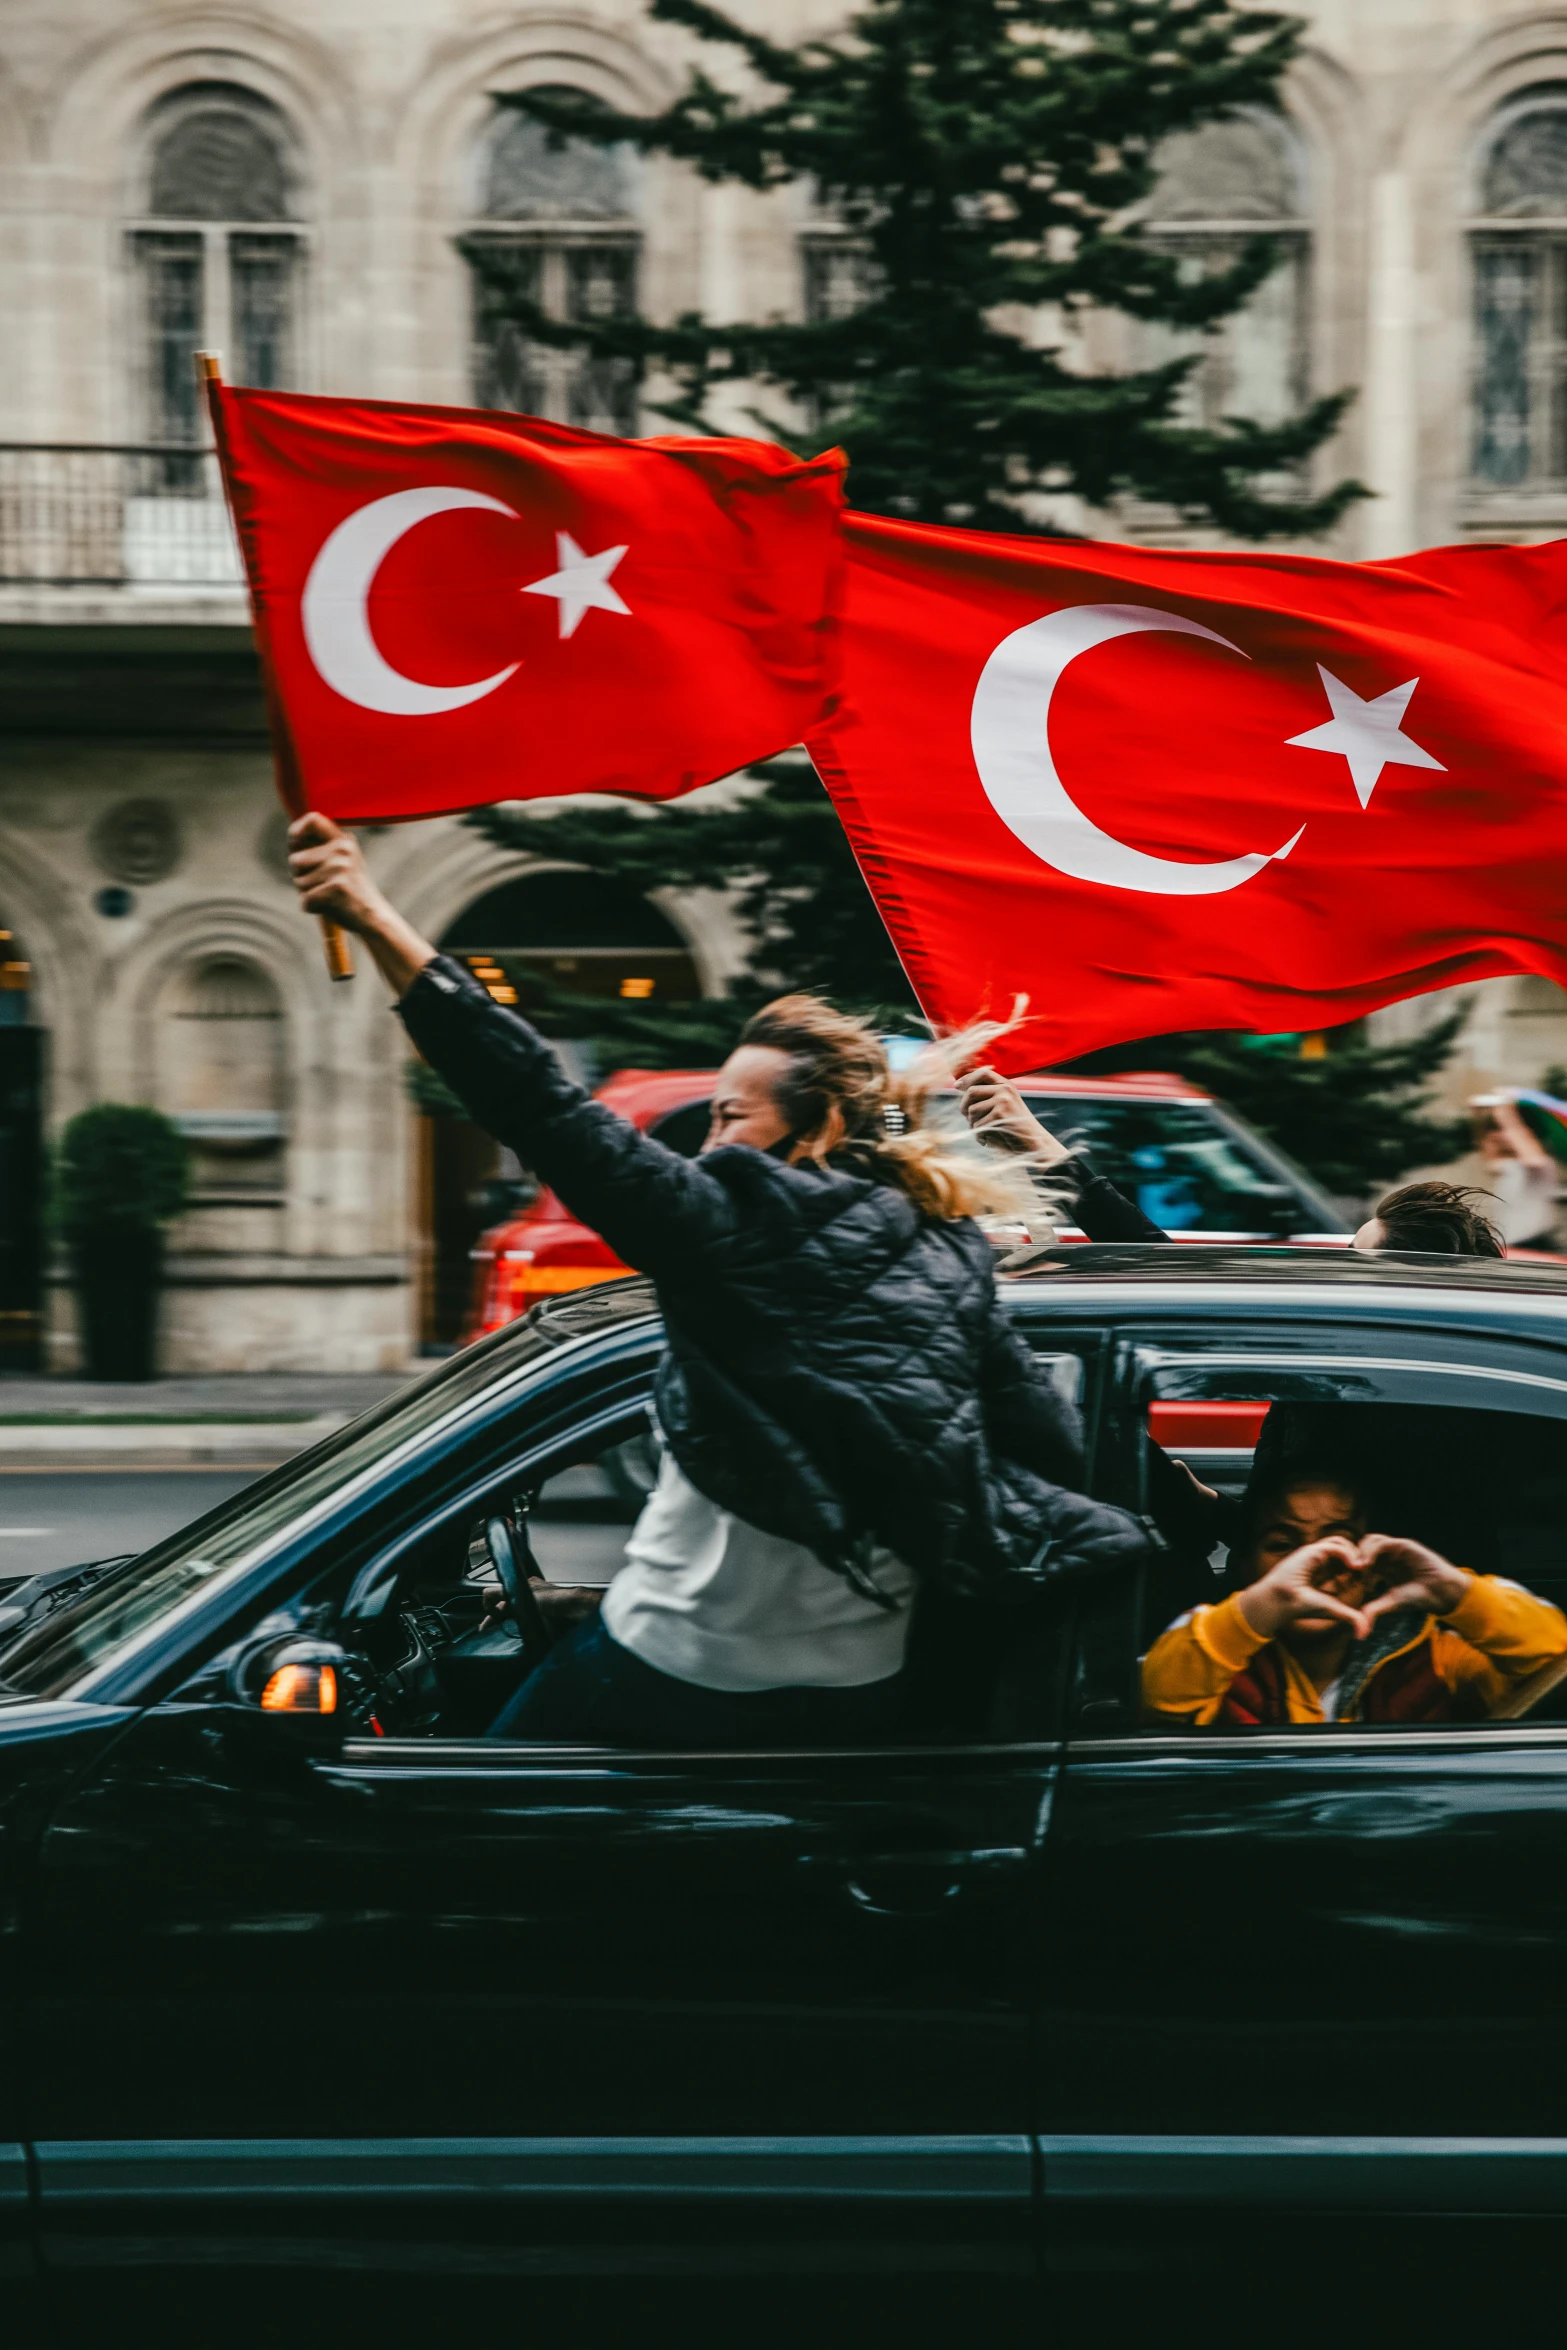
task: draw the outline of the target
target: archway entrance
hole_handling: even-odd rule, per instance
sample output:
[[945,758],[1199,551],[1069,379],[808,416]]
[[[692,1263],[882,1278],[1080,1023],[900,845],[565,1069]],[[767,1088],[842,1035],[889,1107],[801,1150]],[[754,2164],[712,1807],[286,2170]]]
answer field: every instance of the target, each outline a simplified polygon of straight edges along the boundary
[[544,1009],[551,996],[663,1003],[695,1000],[701,992],[693,960],[677,929],[653,903],[623,882],[582,870],[557,870],[525,875],[484,894],[457,919],[441,942],[444,951],[463,961],[498,995],[509,985],[528,1016],[542,1015],[548,1033],[567,1036],[590,1030],[592,1011],[548,1013]]
[[31,969],[21,941],[0,921],[0,1370],[37,1369],[41,1355],[43,1262],[41,1160],[42,1033],[31,1021]]
[[[550,1036],[574,1074],[591,1083],[593,1075],[579,1041],[592,1034],[595,1002],[673,1003],[697,1000],[702,992],[695,964],[677,929],[659,909],[623,882],[579,869],[529,873],[483,894],[450,926],[439,944],[472,971],[498,1001],[521,1009]],[[421,1341],[432,1350],[456,1344],[467,1319],[471,1281],[470,1253],[481,1232],[519,1207],[532,1187],[528,1171],[466,1119],[437,1109],[419,1117],[419,1224],[422,1242]]]

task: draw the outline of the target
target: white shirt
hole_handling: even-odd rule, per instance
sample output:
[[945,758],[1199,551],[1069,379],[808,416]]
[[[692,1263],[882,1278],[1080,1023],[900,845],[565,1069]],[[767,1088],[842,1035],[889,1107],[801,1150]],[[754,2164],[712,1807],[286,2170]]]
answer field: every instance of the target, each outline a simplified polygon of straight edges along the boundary
[[889,1678],[903,1667],[914,1579],[912,1571],[885,1549],[873,1553],[869,1573],[896,1607],[882,1609],[800,1544],[768,1534],[716,1506],[696,1489],[665,1450],[659,1478],[628,1540],[625,1567],[613,1578],[603,1601],[602,1620],[612,1639],[657,1670],[679,1680],[724,1691],[754,1691],[787,1686],[860,1686]]

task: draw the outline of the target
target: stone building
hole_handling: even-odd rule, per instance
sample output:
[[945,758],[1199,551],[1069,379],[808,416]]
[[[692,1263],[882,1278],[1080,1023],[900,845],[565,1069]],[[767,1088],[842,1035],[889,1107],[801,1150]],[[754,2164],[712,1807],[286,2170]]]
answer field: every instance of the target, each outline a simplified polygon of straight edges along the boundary
[[[618,432],[637,428],[637,387],[618,372],[531,349],[491,317],[464,252],[499,241],[548,306],[569,320],[638,301],[655,314],[764,315],[826,309],[852,291],[852,259],[804,197],[706,188],[678,166],[546,148],[492,92],[561,83],[647,108],[675,87],[687,48],[631,0],[405,0],[391,13],[351,0],[10,0],[0,23],[0,1064],[0,1359],[22,1360],[35,1337],[41,1240],[25,1178],[32,1132],[99,1098],[155,1101],[184,1123],[196,1156],[196,1201],[175,1235],[165,1354],[169,1367],[383,1367],[450,1328],[476,1174],[407,1099],[400,1034],[373,985],[332,988],[286,887],[260,695],[236,566],[196,406],[190,351],[221,349],[233,380],[402,399],[515,406]],[[1324,472],[1355,472],[1378,493],[1344,523],[1337,551],[1369,557],[1463,536],[1550,536],[1567,524],[1567,14],[1478,0],[1316,0],[1285,123],[1244,119],[1179,144],[1148,228],[1200,259],[1262,223],[1288,238],[1287,262],[1204,356],[1193,411],[1275,413],[1316,389],[1360,387]],[[654,907],[534,872],[454,820],[375,832],[374,865],[416,922],[474,952],[567,965],[597,988],[684,993],[720,986],[742,951],[722,900],[685,895]],[[1481,987],[1454,1087],[1567,1063],[1567,998],[1537,981]],[[820,28],[840,11],[811,0],[750,0],[775,37]],[[68,1365],[74,1344],[68,1293],[50,1291],[48,1360]]]

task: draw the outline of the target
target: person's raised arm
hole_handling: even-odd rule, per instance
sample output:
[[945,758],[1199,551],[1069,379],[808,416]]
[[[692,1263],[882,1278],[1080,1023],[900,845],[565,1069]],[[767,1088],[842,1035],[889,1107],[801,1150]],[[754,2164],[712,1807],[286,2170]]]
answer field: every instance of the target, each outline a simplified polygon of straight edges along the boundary
[[1365,1611],[1370,1619],[1412,1609],[1437,1618],[1443,1633],[1435,1649],[1437,1669],[1452,1687],[1467,1687],[1489,1714],[1499,1715],[1520,1685],[1567,1653],[1567,1620],[1558,1607],[1506,1577],[1472,1573],[1413,1539],[1371,1533],[1362,1539],[1359,1552],[1384,1586]]
[[628,1263],[653,1274],[689,1264],[694,1254],[726,1239],[738,1219],[730,1192],[710,1174],[622,1120],[571,1080],[546,1042],[524,1019],[496,1004],[466,969],[442,956],[390,903],[369,874],[356,838],[321,815],[311,814],[290,826],[290,865],[305,912],[327,914],[362,937],[398,1000],[398,1012],[419,1052],[452,1087],[475,1122],[511,1149]]
[[1029,1109],[1013,1083],[987,1065],[969,1069],[956,1079],[961,1106],[971,1128],[983,1139],[1009,1150],[1026,1153],[1043,1168],[1064,1162],[1072,1156],[1070,1148],[1050,1133]]
[[363,938],[377,966],[397,997],[402,998],[437,956],[437,950],[393,907],[370,875],[356,838],[321,814],[309,813],[295,820],[288,829],[289,866],[305,912],[327,916]]
[[1035,1118],[1015,1086],[991,1067],[983,1066],[969,1070],[957,1079],[961,1107],[972,1129],[983,1140],[1017,1153],[1027,1153],[1041,1174],[1057,1177],[1072,1201],[1072,1215],[1089,1240],[1099,1242],[1168,1241],[1168,1234]]

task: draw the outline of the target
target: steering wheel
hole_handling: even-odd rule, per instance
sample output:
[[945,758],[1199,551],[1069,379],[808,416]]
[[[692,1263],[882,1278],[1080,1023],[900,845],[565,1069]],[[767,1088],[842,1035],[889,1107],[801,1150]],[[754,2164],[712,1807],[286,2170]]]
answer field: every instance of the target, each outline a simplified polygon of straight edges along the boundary
[[526,1535],[520,1540],[511,1522],[504,1515],[489,1517],[485,1525],[485,1544],[511,1610],[519,1635],[525,1664],[530,1671],[547,1655],[554,1641],[528,1577]]

